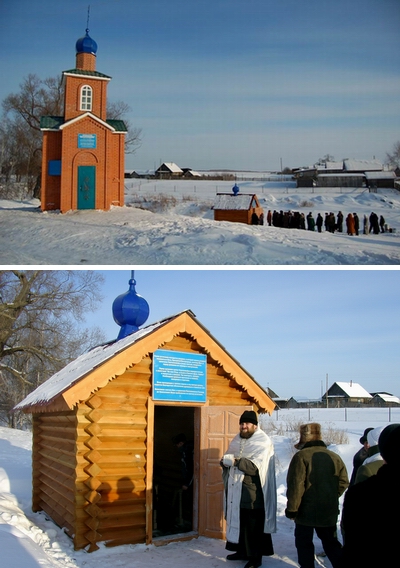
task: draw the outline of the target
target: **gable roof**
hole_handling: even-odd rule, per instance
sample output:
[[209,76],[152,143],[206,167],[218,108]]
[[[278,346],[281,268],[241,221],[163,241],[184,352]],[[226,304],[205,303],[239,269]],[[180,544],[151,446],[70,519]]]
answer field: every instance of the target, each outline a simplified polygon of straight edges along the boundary
[[63,116],[42,116],[40,120],[40,130],[53,130],[57,131],[62,129],[73,123],[83,119],[89,117],[100,123],[107,127],[107,128],[119,133],[123,132],[127,132],[127,128],[123,120],[108,119],[104,121],[89,112],[85,112],[85,113],[74,118],[66,122]]
[[400,406],[400,398],[394,395],[393,395],[386,393],[375,393],[373,396],[374,399],[380,399],[387,403],[399,404]]
[[121,340],[101,345],[80,356],[54,375],[15,406],[14,410],[23,410],[27,412],[61,411],[71,409],[81,401],[86,400],[94,392],[125,372],[126,369],[141,361],[143,357],[161,347],[179,334],[188,333],[214,360],[218,362],[237,384],[246,390],[249,395],[254,399],[262,411],[271,412],[276,405],[263,389],[256,382],[195,317],[189,309],[180,313],[143,328]]
[[221,210],[249,210],[251,206],[253,199],[255,199],[255,194],[217,194],[214,204],[214,209]]
[[363,172],[368,171],[379,171],[384,169],[382,163],[376,160],[363,160],[345,159],[343,162],[344,170],[349,171],[359,171]]
[[162,170],[164,168],[168,170],[173,173],[183,173],[183,171],[177,164],[170,162],[164,162],[156,171]]
[[[336,385],[349,397],[354,398],[373,398],[360,384],[352,382],[339,382],[333,383]],[[328,395],[329,396],[336,396],[334,395]]]

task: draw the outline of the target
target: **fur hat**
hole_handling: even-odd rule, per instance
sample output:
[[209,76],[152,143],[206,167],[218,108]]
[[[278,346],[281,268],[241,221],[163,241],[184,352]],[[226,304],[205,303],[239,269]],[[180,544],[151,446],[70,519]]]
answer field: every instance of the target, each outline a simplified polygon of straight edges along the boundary
[[298,443],[293,446],[297,449],[301,449],[305,443],[312,441],[322,441],[321,432],[321,428],[320,424],[316,423],[305,424],[301,425],[299,429],[300,433],[300,439]]
[[255,425],[258,425],[258,421],[256,412],[254,411],[244,411],[239,420],[239,424],[244,423],[251,423]]
[[381,456],[385,461],[387,463],[394,466],[398,466],[400,463],[400,424],[391,424],[384,428],[379,437],[379,447]]

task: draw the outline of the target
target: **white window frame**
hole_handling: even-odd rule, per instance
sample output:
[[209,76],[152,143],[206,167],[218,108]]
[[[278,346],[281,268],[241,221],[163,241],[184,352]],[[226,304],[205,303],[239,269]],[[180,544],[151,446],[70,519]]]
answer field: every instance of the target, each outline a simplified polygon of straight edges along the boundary
[[93,102],[93,90],[91,86],[87,85],[83,85],[81,88],[80,95],[80,110],[85,111],[90,111],[92,110]]

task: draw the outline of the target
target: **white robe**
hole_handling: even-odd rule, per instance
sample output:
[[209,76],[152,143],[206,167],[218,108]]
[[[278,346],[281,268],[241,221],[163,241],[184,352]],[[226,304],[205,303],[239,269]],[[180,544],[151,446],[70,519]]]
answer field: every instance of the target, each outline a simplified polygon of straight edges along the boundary
[[[237,458],[245,457],[257,466],[263,492],[265,513],[264,533],[276,533],[276,521],[277,499],[275,472],[275,465],[274,448],[270,438],[258,427],[250,438],[241,438],[238,433],[228,447],[227,454],[232,454]],[[224,479],[226,490],[226,499],[225,506],[227,526],[227,533],[226,537],[229,542],[238,543],[240,531],[240,504],[244,474],[236,467],[232,466],[224,470],[225,474]]]

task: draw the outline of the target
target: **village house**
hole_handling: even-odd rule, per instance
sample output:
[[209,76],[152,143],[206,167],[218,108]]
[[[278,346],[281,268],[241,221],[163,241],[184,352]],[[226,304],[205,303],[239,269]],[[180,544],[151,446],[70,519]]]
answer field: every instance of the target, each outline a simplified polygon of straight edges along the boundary
[[329,407],[343,407],[360,406],[365,404],[369,404],[372,400],[371,394],[366,391],[360,384],[351,381],[349,382],[335,382],[322,397],[322,401]]
[[161,179],[172,179],[182,177],[184,172],[178,165],[172,162],[165,162],[156,169],[155,173],[155,177]]

